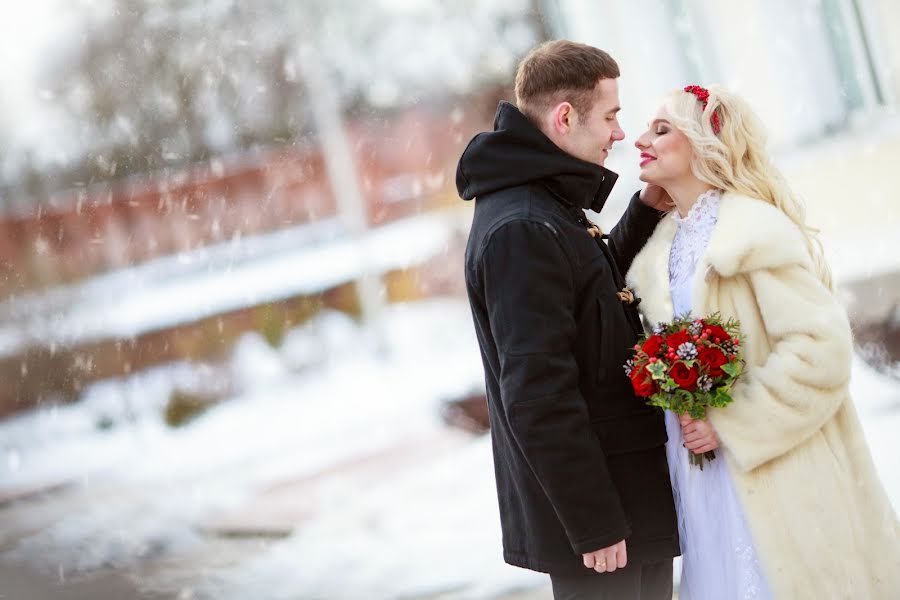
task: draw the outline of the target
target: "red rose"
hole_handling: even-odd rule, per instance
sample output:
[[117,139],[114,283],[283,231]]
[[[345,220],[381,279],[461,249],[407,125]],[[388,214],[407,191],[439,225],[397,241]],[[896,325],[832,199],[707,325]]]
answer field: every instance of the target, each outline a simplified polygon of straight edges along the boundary
[[706,328],[709,332],[709,337],[716,343],[721,343],[725,341],[731,340],[731,337],[724,328],[716,325],[711,325]]
[[635,368],[632,372],[630,377],[633,388],[636,395],[642,397],[650,397],[656,390],[656,385],[653,381],[650,373],[643,368]]
[[693,341],[690,335],[687,331],[681,330],[666,337],[665,342],[673,351],[677,351],[681,344]]
[[724,373],[720,367],[727,363],[728,359],[723,351],[714,347],[701,347],[698,351],[698,359],[701,365],[705,367],[711,377],[716,378],[722,376]]
[[644,342],[642,349],[648,356],[658,356],[662,347],[664,340],[660,335],[653,335]]
[[688,391],[695,391],[699,373],[696,367],[692,367],[688,368],[684,363],[679,361],[672,366],[669,371],[669,375],[679,387]]

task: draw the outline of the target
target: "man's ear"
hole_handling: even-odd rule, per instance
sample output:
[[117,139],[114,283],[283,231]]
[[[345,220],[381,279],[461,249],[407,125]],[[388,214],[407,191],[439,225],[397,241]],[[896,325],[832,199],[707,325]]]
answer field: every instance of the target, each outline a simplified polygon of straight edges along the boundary
[[577,116],[573,106],[568,102],[564,101],[556,105],[551,112],[551,126],[556,134],[561,135],[567,135],[575,123]]

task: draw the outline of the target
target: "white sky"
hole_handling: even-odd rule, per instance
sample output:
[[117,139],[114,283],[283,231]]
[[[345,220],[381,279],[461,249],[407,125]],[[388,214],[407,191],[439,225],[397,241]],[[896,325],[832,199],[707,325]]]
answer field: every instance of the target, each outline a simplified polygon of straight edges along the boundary
[[2,135],[11,137],[4,140],[4,145],[13,147],[30,140],[43,130],[41,120],[45,114],[39,105],[48,101],[41,99],[36,80],[36,71],[48,44],[53,38],[64,34],[69,23],[71,11],[63,9],[63,0],[0,0],[0,70],[3,74],[3,83],[0,87],[0,117],[3,121]]

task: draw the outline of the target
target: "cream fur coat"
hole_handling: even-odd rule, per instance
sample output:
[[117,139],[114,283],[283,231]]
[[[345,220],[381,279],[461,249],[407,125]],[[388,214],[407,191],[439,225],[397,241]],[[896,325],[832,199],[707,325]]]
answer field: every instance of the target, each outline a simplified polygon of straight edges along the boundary
[[[722,198],[717,223],[705,253],[698,263],[694,284],[695,317],[717,312],[741,320],[747,370],[734,387],[734,403],[724,409],[711,409],[708,417],[718,434],[766,576],[777,598],[843,598],[876,599],[900,598],[900,526],[874,468],[848,389],[852,348],[851,332],[845,310],[817,279],[800,230],[779,210],[763,201],[727,192]],[[677,222],[664,219],[633,263],[626,279],[642,300],[641,307],[650,324],[673,319],[668,279],[668,260]],[[716,569],[717,557],[710,557],[709,568]]]

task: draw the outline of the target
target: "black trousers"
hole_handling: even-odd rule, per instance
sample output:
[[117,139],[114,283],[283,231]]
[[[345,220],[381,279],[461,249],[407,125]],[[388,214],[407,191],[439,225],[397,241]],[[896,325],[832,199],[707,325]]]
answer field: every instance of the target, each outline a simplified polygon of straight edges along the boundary
[[671,558],[663,561],[648,563],[634,563],[610,573],[598,573],[585,570],[585,574],[577,576],[551,576],[551,581],[554,600],[671,600],[673,593],[673,562]]

